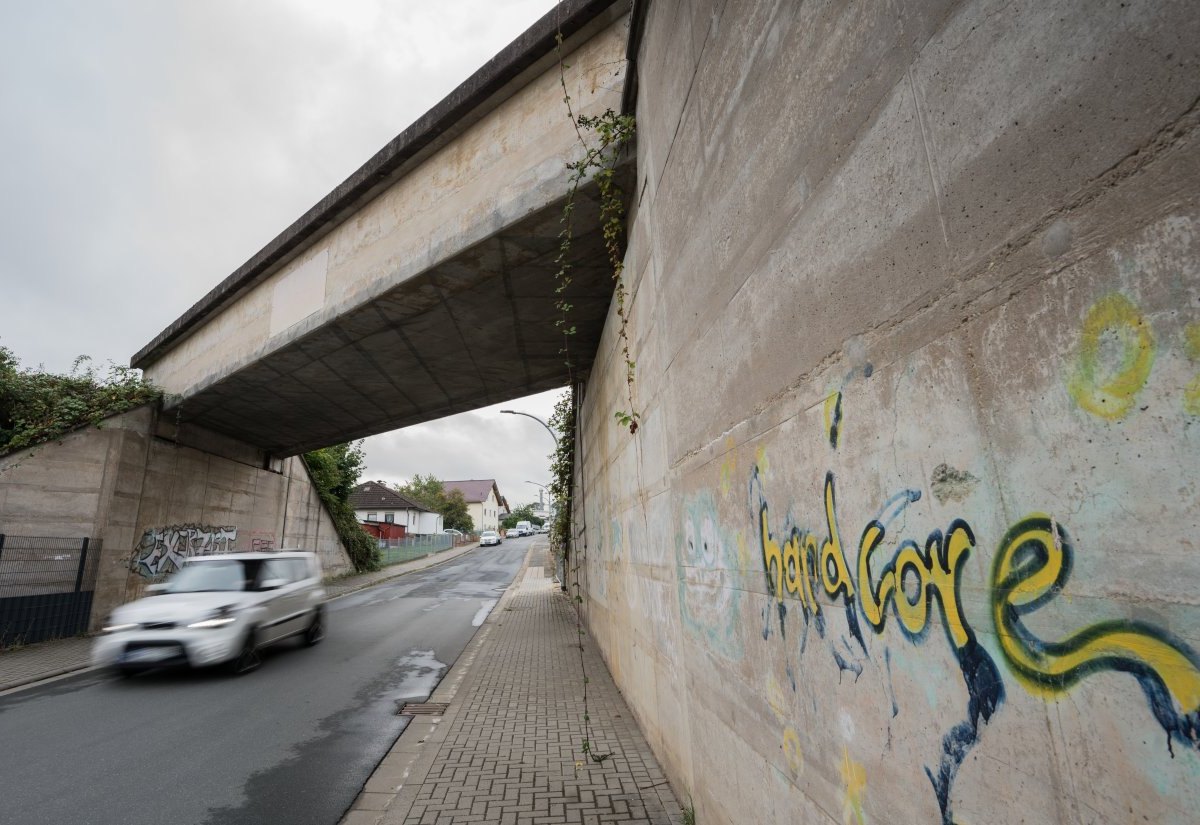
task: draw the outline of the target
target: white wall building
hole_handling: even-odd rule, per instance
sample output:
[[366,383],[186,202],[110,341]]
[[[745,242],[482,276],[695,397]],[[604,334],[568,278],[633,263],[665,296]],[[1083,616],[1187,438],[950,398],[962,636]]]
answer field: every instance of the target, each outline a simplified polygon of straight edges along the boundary
[[381,482],[366,482],[354,487],[349,497],[349,503],[354,510],[356,519],[361,523],[369,522],[392,523],[404,526],[408,535],[443,533],[443,517],[400,494]]

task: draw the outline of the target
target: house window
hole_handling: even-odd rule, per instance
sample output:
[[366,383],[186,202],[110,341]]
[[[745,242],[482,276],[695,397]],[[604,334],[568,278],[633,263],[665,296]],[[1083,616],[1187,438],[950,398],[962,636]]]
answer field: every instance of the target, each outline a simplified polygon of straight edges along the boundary
[[366,521],[370,522],[374,522],[378,521],[378,513],[368,513],[366,517]]
[[394,523],[394,513],[386,513],[383,520],[387,523]]

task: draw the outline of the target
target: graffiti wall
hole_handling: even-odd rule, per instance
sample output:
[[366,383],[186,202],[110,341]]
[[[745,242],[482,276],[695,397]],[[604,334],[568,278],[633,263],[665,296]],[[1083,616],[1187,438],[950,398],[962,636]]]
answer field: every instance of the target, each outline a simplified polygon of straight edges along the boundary
[[[1079,8],[1070,4],[913,3],[857,9],[752,3],[731,18],[727,3],[655,4],[647,14],[638,85],[638,194],[626,260],[638,434],[614,426],[612,412],[629,408],[613,316],[589,380],[581,420],[586,539],[577,558],[589,627],[681,798],[694,801],[698,821],[738,823],[1195,823],[1200,779],[1200,211],[1199,21],[1181,6]],[[691,62],[691,75],[656,73],[646,56],[663,52]],[[1171,66],[1143,60],[1151,53],[1181,59]]]
[[131,564],[133,571],[145,578],[160,578],[176,571],[188,557],[233,552],[237,539],[237,528],[233,526],[213,526],[188,524],[146,530],[136,548]]

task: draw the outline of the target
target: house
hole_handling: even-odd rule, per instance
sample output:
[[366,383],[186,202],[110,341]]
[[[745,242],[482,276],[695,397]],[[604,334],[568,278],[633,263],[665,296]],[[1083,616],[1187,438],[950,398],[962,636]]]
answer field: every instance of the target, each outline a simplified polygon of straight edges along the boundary
[[443,485],[446,492],[458,490],[462,493],[468,506],[468,511],[474,521],[475,531],[480,532],[484,530],[499,530],[499,524],[502,498],[494,479],[445,481]]
[[443,520],[442,516],[396,492],[382,482],[372,481],[357,485],[349,494],[349,503],[360,523],[395,524],[404,527],[406,535],[434,534],[443,532]]

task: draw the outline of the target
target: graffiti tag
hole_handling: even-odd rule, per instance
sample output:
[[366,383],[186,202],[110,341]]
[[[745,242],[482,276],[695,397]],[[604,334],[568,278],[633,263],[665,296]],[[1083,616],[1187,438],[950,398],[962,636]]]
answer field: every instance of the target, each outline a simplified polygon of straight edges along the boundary
[[157,578],[177,571],[187,557],[232,552],[237,538],[237,528],[233,526],[217,526],[186,524],[147,529],[135,549],[130,569],[146,578]]

